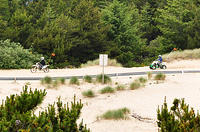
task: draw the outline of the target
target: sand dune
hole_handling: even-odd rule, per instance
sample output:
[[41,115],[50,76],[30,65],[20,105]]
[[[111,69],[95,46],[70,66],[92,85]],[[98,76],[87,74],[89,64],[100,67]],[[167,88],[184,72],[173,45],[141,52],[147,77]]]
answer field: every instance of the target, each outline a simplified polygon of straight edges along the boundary
[[[157,84],[155,81],[151,80],[148,81],[145,87],[135,90],[129,90],[129,86],[132,81],[140,76],[118,77],[113,77],[111,86],[115,87],[116,83],[126,85],[127,90],[122,91],[118,91],[112,94],[100,94],[99,90],[108,85],[102,85],[97,83],[89,84],[84,82],[80,79],[81,85],[77,86],[69,85],[67,80],[66,84],[61,86],[56,89],[47,89],[47,94],[42,104],[38,108],[35,112],[36,114],[40,111],[45,109],[49,103],[52,104],[60,95],[65,104],[66,103],[73,100],[73,96],[76,95],[77,99],[81,99],[84,105],[81,116],[80,121],[82,118],[89,128],[94,132],[154,132],[158,130],[156,122],[156,111],[158,107],[162,105],[165,96],[169,105],[171,105],[174,98],[185,98],[186,102],[190,104],[190,106],[197,110],[199,109],[200,92],[200,88],[199,84],[200,80],[200,74],[194,73],[196,74],[187,74],[167,75],[166,80],[162,83]],[[44,76],[48,75],[50,76],[73,75],[100,74],[101,72],[101,67],[96,66],[80,69],[73,69],[51,70],[50,73],[46,74],[42,72],[32,73],[28,70],[0,70],[0,76]],[[97,116],[101,115],[108,110],[121,108],[126,107],[130,109],[131,112],[128,120],[119,120],[115,121],[111,120],[97,120]],[[0,100],[5,99],[7,95],[20,93],[23,86],[27,81],[18,81],[15,83],[12,81],[0,81]],[[180,65],[185,69],[198,69],[198,65],[200,64],[200,60],[195,60],[191,61],[187,61],[173,62],[167,65],[169,69],[175,69],[180,68],[179,65]],[[121,72],[142,71],[149,70],[148,67],[136,68],[107,67],[106,67],[105,71],[106,73]],[[91,89],[96,92],[96,97],[90,98],[83,97],[81,93],[87,89]],[[39,81],[31,81],[31,88],[37,88],[44,89],[46,86],[41,85]],[[134,114],[136,114],[141,117],[150,119],[152,120],[143,120],[141,121],[131,116]]]

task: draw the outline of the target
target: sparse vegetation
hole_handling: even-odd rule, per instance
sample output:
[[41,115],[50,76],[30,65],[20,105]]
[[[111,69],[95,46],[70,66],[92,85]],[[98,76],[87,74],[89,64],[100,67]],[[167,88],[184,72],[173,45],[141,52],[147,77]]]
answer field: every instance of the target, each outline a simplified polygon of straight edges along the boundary
[[84,77],[84,81],[90,83],[92,83],[92,77],[88,75],[87,75],[85,76]]
[[192,49],[194,50],[189,50],[177,51],[171,52],[167,54],[164,54],[163,57],[164,61],[171,62],[171,61],[181,59],[181,60],[186,59],[184,60],[189,59],[200,59],[200,49]]
[[52,82],[52,78],[48,76],[44,77],[42,80],[41,78],[41,83],[44,84],[51,84]]
[[166,75],[162,73],[159,73],[155,75],[154,80],[158,80],[157,81],[161,80],[165,80],[166,76]]
[[61,77],[62,78],[58,78],[58,80],[61,84],[65,84],[65,78]]
[[[106,75],[104,75],[104,84],[110,83],[112,81],[110,77]],[[102,79],[103,75],[101,74],[99,75],[97,75],[96,80],[97,82],[102,83]]]
[[[99,59],[95,59],[97,60],[89,61],[87,63],[83,64],[81,64],[81,67],[86,67],[99,65]],[[119,66],[117,67],[123,66],[114,59],[108,59],[108,66]]]
[[130,89],[133,90],[137,89],[141,87],[141,83],[137,80],[133,80],[135,81],[130,84]]
[[92,90],[89,90],[82,92],[82,95],[86,97],[94,97],[95,95],[95,94]]
[[80,84],[78,78],[76,77],[72,77],[70,80],[70,84],[79,85]]
[[125,90],[125,87],[127,86],[123,85],[118,85],[116,88],[117,91]]
[[114,93],[115,91],[115,89],[109,86],[106,87],[100,90],[101,95],[102,94],[107,93]]
[[150,80],[152,77],[152,72],[147,72],[148,79]]
[[147,81],[147,79],[143,77],[141,77],[138,79],[140,83],[145,84]]
[[111,119],[117,120],[122,119],[128,119],[128,115],[130,112],[131,111],[127,108],[122,108],[120,109],[114,110],[110,110],[104,113],[101,117],[104,119],[110,120]]

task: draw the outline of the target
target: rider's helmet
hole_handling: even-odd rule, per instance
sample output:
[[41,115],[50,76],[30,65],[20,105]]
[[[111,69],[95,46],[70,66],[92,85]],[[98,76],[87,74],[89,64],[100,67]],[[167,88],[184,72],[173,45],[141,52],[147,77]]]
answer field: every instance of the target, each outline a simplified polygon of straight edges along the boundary
[[44,57],[39,58],[42,60],[44,60]]
[[163,56],[159,55],[158,57],[161,58]]

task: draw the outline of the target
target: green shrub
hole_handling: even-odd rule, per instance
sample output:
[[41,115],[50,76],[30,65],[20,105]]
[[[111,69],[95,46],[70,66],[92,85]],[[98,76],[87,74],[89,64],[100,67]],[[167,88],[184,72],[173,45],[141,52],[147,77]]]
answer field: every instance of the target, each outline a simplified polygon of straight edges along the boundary
[[166,99],[165,97],[164,103],[161,108],[160,110],[158,107],[157,114],[157,124],[161,132],[199,132],[200,130],[200,120],[199,122],[200,116],[198,112],[196,115],[193,109],[194,108],[189,108],[189,105],[186,104],[184,100],[185,99],[180,100],[178,99],[174,99],[173,105],[169,111],[166,101]]
[[[36,116],[33,112],[34,108],[35,108],[41,103],[44,98],[46,94],[46,90],[38,90],[32,91],[30,88],[30,91],[27,90],[28,86],[24,86],[23,91],[22,90],[21,95],[12,95],[9,97],[7,97],[5,101],[1,104],[0,109],[0,131],[3,132],[16,132],[21,131],[40,132],[44,132],[48,131],[52,132],[56,131],[71,132],[89,132],[89,131],[83,123],[77,124],[77,121],[80,116],[81,110],[83,106],[84,105],[80,102],[82,101],[76,102],[75,98],[74,96],[74,100],[71,104],[71,106],[66,105],[61,102],[60,98],[58,98],[58,101],[52,105],[48,106],[47,110],[40,112],[38,116]],[[54,105],[56,104],[57,106]]]
[[147,81],[147,79],[143,77],[141,77],[138,79],[140,83],[145,84]]
[[127,113],[128,115],[130,112],[131,111],[127,108],[121,108],[123,109],[114,110],[110,110],[104,113],[101,117],[104,119],[112,119],[116,120],[123,119],[128,119]]
[[92,77],[88,75],[87,75],[85,76],[84,77],[84,81],[90,83],[92,83]]
[[79,81],[77,77],[72,77],[70,80],[70,84],[72,84],[79,85]]
[[141,87],[141,83],[137,80],[136,80],[130,84],[130,89],[133,90],[137,89]]
[[30,68],[33,64],[41,60],[40,59],[40,57],[43,56],[37,53],[34,53],[30,50],[32,49],[25,49],[18,43],[10,42],[10,40],[8,40],[2,41],[1,39],[0,44],[0,63],[0,69],[22,69],[22,68],[26,69]]
[[48,76],[44,77],[42,80],[41,78],[41,83],[44,84],[51,84],[53,82],[51,77]]
[[116,88],[117,91],[124,90],[125,90],[125,87],[127,86],[123,85],[118,85]]
[[61,77],[62,78],[58,78],[58,80],[61,84],[65,84],[65,78]]
[[152,77],[152,72],[147,72],[148,79],[151,79]]
[[[110,83],[112,81],[110,77],[106,75],[104,75],[104,84]],[[102,81],[103,75],[101,74],[99,75],[97,75],[96,80],[97,82],[102,83]]]
[[155,75],[154,80],[165,80],[166,76],[166,75],[162,73],[159,73]]
[[86,90],[88,91],[84,91],[82,94],[83,96],[88,97],[94,97],[95,95],[93,91],[91,90]]
[[107,93],[114,93],[115,91],[116,90],[109,86],[106,87],[100,90],[101,95],[102,94]]

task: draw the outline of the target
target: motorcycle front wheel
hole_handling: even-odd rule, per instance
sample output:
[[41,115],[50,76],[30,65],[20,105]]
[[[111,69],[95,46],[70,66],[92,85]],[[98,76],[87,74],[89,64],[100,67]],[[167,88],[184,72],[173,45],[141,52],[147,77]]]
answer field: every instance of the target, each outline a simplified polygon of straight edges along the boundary
[[37,71],[37,67],[35,66],[34,66],[30,69],[32,73],[35,73]]

